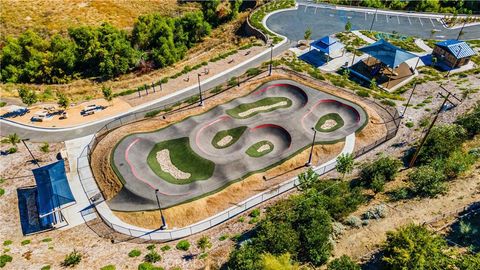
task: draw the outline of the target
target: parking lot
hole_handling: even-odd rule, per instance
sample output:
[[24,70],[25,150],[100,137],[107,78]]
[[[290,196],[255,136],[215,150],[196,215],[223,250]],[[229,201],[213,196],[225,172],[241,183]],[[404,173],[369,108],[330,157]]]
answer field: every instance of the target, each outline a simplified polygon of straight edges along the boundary
[[[374,11],[366,10],[350,11],[339,9],[335,9],[330,6],[306,3],[299,3],[297,10],[290,10],[274,14],[269,17],[266,23],[270,29],[293,40],[298,40],[303,39],[305,30],[310,27],[312,30],[312,38],[315,39],[338,32],[343,31],[347,21],[350,20],[352,26],[352,30],[363,30],[372,28],[372,30],[390,33],[395,33],[427,39],[453,39],[457,38],[460,29],[449,29],[444,27],[439,18],[405,13],[393,13],[387,14],[383,11],[378,12],[376,15]],[[480,25],[464,27],[462,39],[476,39],[480,38]]]

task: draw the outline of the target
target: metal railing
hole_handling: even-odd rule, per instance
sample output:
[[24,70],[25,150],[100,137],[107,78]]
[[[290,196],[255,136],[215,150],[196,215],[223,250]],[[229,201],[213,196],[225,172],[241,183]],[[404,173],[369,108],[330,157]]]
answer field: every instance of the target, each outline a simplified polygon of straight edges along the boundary
[[[176,103],[163,106],[123,116],[112,121],[107,124],[95,134],[92,140],[77,159],[77,168],[82,186],[93,207],[97,210],[98,215],[108,227],[112,229],[116,232],[135,239],[140,238],[149,241],[167,241],[182,238],[205,230],[224,222],[245,211],[272,198],[295,188],[299,183],[298,176],[290,179],[268,190],[251,197],[215,215],[194,224],[181,228],[161,231],[138,228],[128,228],[111,222],[102,213],[105,209],[98,208],[98,204],[105,200],[100,189],[96,183],[90,167],[90,156],[97,143],[107,134],[111,131],[124,125],[146,119],[145,114],[155,110],[164,110],[170,108],[167,106],[178,105],[177,109],[167,112],[159,113],[159,116],[175,113],[177,110],[191,106],[196,106],[196,103],[192,104],[182,104]],[[318,85],[332,88],[345,94],[354,96],[359,99],[380,110],[378,112],[382,117],[387,128],[387,134],[382,138],[377,140],[373,143],[359,149],[354,152],[355,157],[365,154],[379,145],[396,136],[400,123],[400,119],[398,111],[394,108],[388,108],[381,105],[372,100],[360,97],[348,91],[317,80],[307,75],[299,73],[283,67],[275,68],[276,71],[286,73],[306,80],[313,81]],[[216,91],[209,90],[205,91],[206,96],[206,100],[214,96],[229,90],[237,86],[227,82],[219,86],[222,88],[215,87]],[[261,70],[259,74],[250,76],[246,75],[238,77],[238,85],[248,81],[250,82],[262,77],[268,70]],[[335,169],[336,161],[335,162],[315,168],[314,170],[318,175],[323,175]],[[104,204],[103,207],[109,207]]]

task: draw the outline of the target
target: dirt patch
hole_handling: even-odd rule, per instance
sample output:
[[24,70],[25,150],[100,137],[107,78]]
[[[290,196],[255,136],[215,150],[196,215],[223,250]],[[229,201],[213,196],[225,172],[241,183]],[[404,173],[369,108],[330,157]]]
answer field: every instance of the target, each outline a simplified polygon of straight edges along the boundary
[[[195,106],[170,115],[164,120],[157,118],[142,121],[121,127],[108,134],[99,143],[92,154],[92,163],[101,165],[93,168],[96,180],[107,199],[111,199],[120,189],[121,185],[110,165],[110,154],[116,143],[125,136],[134,132],[149,132],[180,121],[186,117],[203,112],[219,104],[225,103],[238,97],[245,95],[267,81],[278,79],[294,79],[311,87],[323,90],[328,93],[354,101],[365,109],[369,115],[369,122],[366,126],[358,135],[357,143],[364,145],[370,144],[385,135],[387,130],[371,123],[384,123],[375,110],[371,109],[359,98],[353,94],[340,92],[336,89],[331,89],[299,78],[278,73],[271,76],[257,79],[239,87],[232,91],[225,92],[207,100],[203,108]],[[170,227],[180,227],[194,223],[213,215],[258,193],[272,188],[281,183],[297,175],[304,170],[303,165],[307,162],[309,150],[307,149],[291,159],[265,172],[252,175],[227,187],[218,193],[187,203],[164,210],[164,214]],[[159,211],[142,211],[140,212],[114,212],[117,216],[127,223],[146,228],[159,228]],[[313,164],[321,164],[335,157],[343,147],[344,143],[340,142],[332,145],[318,145],[314,147]],[[264,175],[267,180],[263,180]]]
[[156,158],[158,163],[159,163],[162,170],[171,175],[175,178],[182,180],[187,179],[192,175],[189,173],[187,173],[180,170],[173,164],[170,158],[170,154],[168,149],[164,149],[158,152],[157,151]]

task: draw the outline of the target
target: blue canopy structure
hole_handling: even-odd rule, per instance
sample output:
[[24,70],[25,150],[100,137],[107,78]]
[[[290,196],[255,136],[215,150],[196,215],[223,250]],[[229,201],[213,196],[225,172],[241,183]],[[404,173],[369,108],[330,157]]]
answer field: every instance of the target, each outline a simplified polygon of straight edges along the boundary
[[472,56],[476,54],[474,50],[464,41],[454,40],[447,40],[436,43],[436,46],[438,46],[449,52],[451,54],[458,60],[463,58]]
[[332,52],[340,50],[344,48],[344,44],[343,44],[337,39],[329,36],[325,36],[315,41],[310,44],[313,48],[318,50],[326,54],[330,54]]
[[63,160],[59,161],[33,170],[32,169],[37,186],[37,204],[38,214],[40,218],[50,216],[64,205],[75,202],[75,200],[69,186],[65,171],[65,165]]
[[412,58],[419,57],[416,55],[408,52],[402,49],[397,47],[386,41],[382,39],[372,44],[359,49],[361,51],[372,56],[377,59],[384,64],[392,69],[398,67],[402,63]]

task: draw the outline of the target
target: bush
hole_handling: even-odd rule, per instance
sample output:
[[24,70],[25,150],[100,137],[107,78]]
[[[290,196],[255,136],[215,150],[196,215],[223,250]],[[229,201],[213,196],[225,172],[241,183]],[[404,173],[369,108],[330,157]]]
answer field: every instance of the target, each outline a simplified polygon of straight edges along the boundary
[[396,105],[396,103],[394,101],[386,99],[382,99],[384,100],[381,100],[381,103],[388,106],[395,107]]
[[52,238],[45,238],[40,241],[47,243],[52,241]]
[[39,270],[50,270],[51,268],[51,266],[50,265],[46,265],[44,266]]
[[130,257],[137,257],[141,255],[141,251],[137,249],[134,249],[132,250],[128,253],[129,258]]
[[378,219],[385,218],[386,214],[386,206],[383,204],[379,204],[381,205],[377,205],[370,208],[362,215],[364,219]]
[[249,243],[242,245],[238,248],[234,249],[230,254],[229,258],[226,264],[226,268],[229,270],[235,270],[239,269],[246,270],[257,270],[262,268],[260,257],[261,252],[255,247],[252,244]]
[[13,259],[10,255],[4,254],[0,256],[0,268],[3,268],[7,263],[12,262],[12,258]]
[[208,249],[212,247],[212,245],[209,238],[206,236],[202,236],[197,242],[197,247],[203,252],[204,252]]
[[6,240],[3,242],[3,246],[7,246],[12,244],[14,242],[11,240]]
[[61,264],[62,266],[67,267],[72,267],[80,263],[82,256],[80,253],[75,250],[74,251],[70,253],[67,255],[66,256],[64,260]]
[[469,137],[472,137],[476,135],[476,134],[480,134],[480,103],[476,105],[476,106],[472,111],[472,112],[466,114],[458,118],[455,123],[463,127],[466,131]]
[[10,148],[6,151],[10,154],[16,153],[18,149],[16,147],[12,147]]
[[187,251],[190,247],[190,243],[186,240],[182,240],[177,243],[176,248],[179,250]]
[[410,128],[414,127],[414,123],[411,121],[407,121],[405,124],[406,127]]
[[376,192],[383,191],[383,186],[385,182],[393,180],[395,178],[398,171],[402,165],[401,161],[395,158],[391,158],[386,156],[382,156],[371,163],[367,163],[362,166],[360,173],[360,179],[367,187],[371,188]]
[[155,263],[161,260],[161,256],[153,249],[151,249],[150,252],[145,255],[144,260],[147,262],[151,263]]
[[48,153],[50,151],[49,144],[46,142],[45,142],[40,146],[40,150],[44,153]]
[[160,113],[162,111],[160,110],[154,110],[149,112],[148,111],[145,115],[145,118],[150,118],[154,117]]
[[141,263],[138,267],[138,270],[163,270],[165,269],[161,267],[157,267],[148,262],[143,262],[145,263]]
[[440,171],[436,170],[431,166],[426,165],[414,169],[413,171],[408,174],[408,179],[411,184],[411,189],[414,194],[418,196],[425,197],[433,197],[446,191],[446,186],[444,182],[446,176]]
[[170,250],[172,248],[168,245],[163,246],[161,247],[161,251],[165,252],[166,251]]
[[359,270],[361,269],[360,266],[351,260],[349,256],[344,255],[339,258],[332,260],[328,265],[327,270]]
[[450,155],[445,161],[443,165],[445,174],[448,179],[452,179],[457,177],[460,174],[468,171],[475,162],[477,157],[469,153],[466,153],[460,150],[457,150]]
[[345,223],[346,224],[351,227],[356,228],[360,228],[362,224],[361,223],[361,219],[355,216],[350,216],[346,218]]
[[223,241],[229,238],[229,236],[227,235],[223,235],[219,237],[219,241]]
[[22,246],[27,245],[31,243],[31,240],[27,239],[26,239],[22,241],[21,240],[21,244]]
[[252,210],[249,214],[249,216],[253,218],[261,216],[260,215],[260,211],[259,209],[256,209]]
[[403,200],[406,199],[410,198],[410,193],[409,189],[405,187],[400,187],[402,188],[395,189],[388,193],[390,200],[395,201]]
[[101,268],[99,269],[102,270],[116,270],[116,267],[113,265],[107,265]]
[[360,90],[356,91],[356,94],[361,97],[369,97],[370,95],[368,91],[364,90]]
[[255,76],[259,74],[260,74],[261,70],[260,72],[260,69],[256,68],[251,68],[247,70],[246,73],[249,76]]
[[232,87],[232,86],[236,86],[237,84],[237,78],[235,77],[233,77],[228,80],[228,85]]
[[153,244],[147,246],[147,250],[149,250],[150,251],[155,249],[157,247]]

